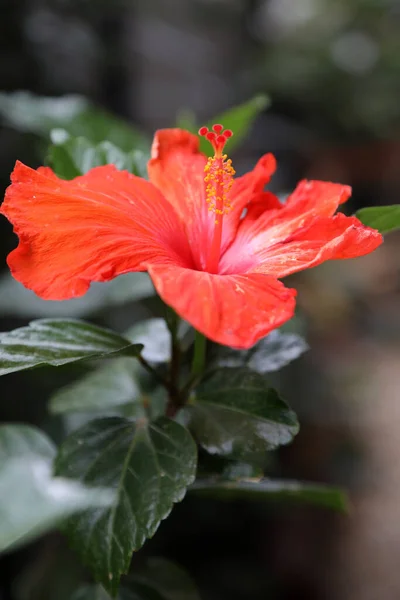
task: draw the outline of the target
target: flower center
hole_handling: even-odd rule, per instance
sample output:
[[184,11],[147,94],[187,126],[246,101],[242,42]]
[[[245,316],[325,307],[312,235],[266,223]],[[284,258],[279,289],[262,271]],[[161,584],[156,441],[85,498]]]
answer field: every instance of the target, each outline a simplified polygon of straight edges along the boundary
[[230,189],[233,183],[233,178],[235,171],[232,166],[232,161],[223,152],[226,142],[233,135],[231,130],[223,130],[223,126],[219,124],[214,124],[210,132],[207,127],[200,128],[199,135],[205,137],[211,144],[214,150],[214,156],[209,158],[205,167],[206,199],[210,209],[215,215],[213,238],[207,257],[206,271],[212,273],[217,273],[220,256],[222,233],[223,216],[228,213],[231,207],[229,202],[228,195]]

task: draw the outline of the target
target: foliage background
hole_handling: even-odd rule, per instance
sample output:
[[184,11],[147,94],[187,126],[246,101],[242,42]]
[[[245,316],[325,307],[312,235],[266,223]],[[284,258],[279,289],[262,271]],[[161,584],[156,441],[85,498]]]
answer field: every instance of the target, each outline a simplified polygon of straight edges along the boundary
[[[27,90],[42,95],[80,94],[132,122],[146,133],[174,123],[192,110],[200,121],[258,93],[268,92],[272,102],[234,157],[238,172],[248,169],[262,152],[274,151],[280,164],[272,186],[277,193],[288,192],[301,177],[328,179],[354,185],[349,213],[362,206],[397,203],[400,188],[399,99],[400,88],[399,7],[397,0],[181,0],[139,2],[116,0],[2,0],[0,7],[0,88],[4,91]],[[350,489],[353,506],[350,516],[339,516],[313,507],[252,504],[241,501],[230,504],[187,497],[144,549],[142,554],[161,554],[187,567],[206,599],[222,598],[331,599],[397,597],[400,593],[397,557],[400,549],[399,500],[400,492],[398,426],[400,293],[399,236],[393,233],[375,254],[358,260],[326,265],[292,278],[299,291],[300,318],[295,325],[306,332],[312,350],[300,360],[280,373],[275,383],[298,413],[303,429],[293,444],[271,458],[271,473],[345,485]],[[57,533],[0,559],[0,599],[66,599],[83,571]],[[77,368],[14,374],[0,380],[0,420],[37,423],[57,439],[61,425],[47,415],[46,402],[51,391],[77,373]],[[34,166],[44,161],[44,147],[36,135],[15,130],[4,118],[0,130],[0,181],[4,189],[16,158]],[[133,317],[125,309],[95,316],[122,331]],[[0,307],[0,324],[3,331],[26,323],[28,319]],[[7,222],[1,221],[0,247],[3,258],[16,243]],[[150,314],[152,306],[143,302],[137,317]]]

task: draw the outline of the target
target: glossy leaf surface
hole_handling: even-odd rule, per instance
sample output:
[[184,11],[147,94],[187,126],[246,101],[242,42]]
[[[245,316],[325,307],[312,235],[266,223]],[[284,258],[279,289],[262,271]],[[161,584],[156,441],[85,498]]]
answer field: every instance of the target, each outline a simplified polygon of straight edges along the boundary
[[72,435],[61,446],[56,465],[58,474],[76,478],[87,484],[107,486],[116,492],[114,504],[110,508],[91,511],[70,520],[65,530],[73,546],[98,580],[113,594],[117,591],[121,574],[127,572],[133,552],[139,549],[148,537],[152,537],[161,522],[170,512],[174,503],[183,499],[187,488],[194,480],[196,468],[196,446],[188,431],[176,422],[163,418],[151,423],[143,419],[135,423],[126,419],[115,417],[94,420]]
[[250,459],[291,441],[299,428],[295,413],[283,402],[276,391],[269,387],[265,380],[260,374],[245,368],[237,369],[224,368],[218,370],[198,387],[194,401],[188,408],[191,427],[197,440],[209,453]]
[[216,361],[219,366],[230,367],[241,367],[245,366],[261,374],[275,371],[280,369],[299,357],[308,350],[308,345],[304,339],[299,335],[292,333],[283,333],[278,330],[274,330],[249,350],[243,351],[234,350],[227,347],[222,347],[219,349]]
[[126,339],[114,332],[82,321],[63,319],[43,319],[31,322],[28,326],[8,332],[0,333],[0,375],[44,365],[60,366],[72,362],[88,358],[100,357],[116,353],[121,353],[134,356],[140,352],[141,346],[133,345]]

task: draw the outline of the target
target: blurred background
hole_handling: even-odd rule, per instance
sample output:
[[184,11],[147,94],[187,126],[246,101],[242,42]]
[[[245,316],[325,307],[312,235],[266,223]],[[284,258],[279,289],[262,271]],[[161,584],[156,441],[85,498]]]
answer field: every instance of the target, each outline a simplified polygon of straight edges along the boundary
[[[36,167],[45,160],[45,118],[60,119],[82,101],[78,98],[56,105],[39,105],[28,95],[8,95],[22,89],[39,96],[77,95],[131,123],[142,141],[157,128],[173,125],[195,115],[199,124],[228,108],[264,92],[271,102],[259,116],[246,140],[232,155],[239,173],[251,167],[262,153],[273,151],[280,166],[270,189],[284,195],[303,177],[331,180],[353,185],[353,196],[345,210],[350,214],[362,206],[398,203],[400,184],[400,3],[396,0],[134,0],[0,0],[0,186],[5,189],[16,158]],[[294,443],[274,457],[274,471],[287,477],[339,484],[349,489],[352,507],[347,517],[304,505],[277,506],[186,498],[142,552],[174,559],[192,573],[204,600],[240,599],[313,600],[389,600],[400,597],[400,445],[398,433],[400,425],[400,236],[393,233],[375,253],[362,259],[327,264],[291,278],[290,284],[298,288],[299,322],[312,350],[271,379],[300,416],[301,431]],[[0,560],[0,600],[68,600],[72,589],[87,575],[56,533]],[[0,380],[0,420],[30,422],[44,427],[57,439],[59,424],[48,417],[46,405],[51,390],[70,379],[72,370],[13,374]],[[21,326],[31,318],[47,315],[44,308],[33,301],[19,308],[5,287],[0,287],[0,330]],[[99,310],[88,317],[124,329],[131,323],[127,307],[117,314]],[[0,222],[1,269],[6,273],[5,256],[17,243],[6,220]],[[138,308],[141,317],[151,311],[145,300]]]

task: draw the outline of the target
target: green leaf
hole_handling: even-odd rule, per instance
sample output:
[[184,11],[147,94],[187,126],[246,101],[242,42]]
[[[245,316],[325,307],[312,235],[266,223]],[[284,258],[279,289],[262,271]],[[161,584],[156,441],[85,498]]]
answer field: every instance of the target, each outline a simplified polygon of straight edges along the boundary
[[134,356],[140,352],[141,346],[131,344],[129,340],[112,331],[81,321],[69,319],[43,319],[30,322],[29,326],[6,332],[0,333],[0,375],[2,375],[43,365],[60,366],[72,362],[88,358],[100,357],[116,353]]
[[132,404],[132,416],[144,416],[144,408],[142,402],[143,391],[140,386],[139,374],[141,368],[139,363],[134,358],[122,357],[111,360],[97,369],[58,391],[51,397],[49,405],[52,414],[61,414],[76,412],[104,411],[127,404]]
[[207,480],[198,480],[191,486],[190,491],[223,499],[233,499],[242,498],[248,500],[262,500],[287,501],[292,500],[305,502],[340,511],[348,511],[348,502],[345,492],[341,489],[324,485],[293,481],[261,479],[257,481],[247,480],[231,481],[215,478]]
[[53,128],[62,128],[71,136],[82,136],[94,143],[98,143],[107,140],[127,152],[133,149],[141,149],[147,152],[150,146],[150,142],[145,135],[130,124],[109,113],[90,104],[85,98],[74,95],[59,97],[40,97],[25,91],[20,91],[9,93],[0,93],[0,115],[7,124],[23,132],[30,132],[47,138]]
[[112,495],[108,490],[88,488],[75,481],[52,477],[52,462],[55,455],[55,447],[38,429],[23,425],[1,425],[0,433],[0,551],[30,539],[47,531],[67,516],[91,507],[108,507],[112,501]]
[[381,234],[385,234],[400,228],[400,204],[395,205],[363,208],[356,212],[356,217],[365,225],[378,230]]
[[112,417],[92,421],[69,437],[61,446],[56,463],[56,473],[78,479],[87,484],[106,486],[116,491],[115,501],[111,508],[91,511],[69,520],[65,530],[72,544],[98,580],[114,595],[117,591],[121,574],[127,572],[133,552],[137,550],[154,534],[162,520],[168,516],[174,503],[183,499],[187,486],[194,482],[196,467],[196,446],[188,431],[178,423],[163,417],[150,424],[144,418],[135,423],[123,418]]
[[[230,154],[241,143],[248,133],[251,126],[258,115],[267,108],[270,102],[269,98],[265,94],[260,94],[247,101],[224,112],[218,115],[208,122],[207,125],[210,129],[214,123],[222,123],[225,129],[231,129],[234,135],[229,141],[227,145],[227,150]],[[213,151],[209,143],[205,138],[200,138],[200,145],[201,151],[208,155],[212,155]]]
[[119,276],[109,282],[103,283],[94,282],[86,294],[79,298],[60,302],[40,299],[36,294],[19,283],[8,272],[0,278],[0,312],[4,315],[12,315],[26,317],[80,317],[100,311],[105,308],[122,305],[131,302],[138,301],[151,296],[155,293],[153,285],[147,273],[130,273]]
[[48,158],[51,166],[57,175],[62,178],[67,180],[84,174],[94,167],[110,164],[114,164],[119,170],[126,170],[129,172],[142,177],[147,177],[147,157],[141,150],[132,150],[129,152],[125,152],[110,142],[105,140],[96,145],[87,139],[82,137],[69,137],[63,143],[55,144],[49,147]]
[[241,367],[245,366],[261,374],[278,370],[285,366],[302,355],[309,347],[305,340],[300,335],[289,333],[283,333],[278,330],[274,330],[249,350],[245,351],[239,351],[224,347],[219,347],[216,362],[219,366],[232,367]]
[[251,461],[263,456],[266,451],[290,442],[297,433],[299,428],[296,416],[280,398],[277,392],[270,388],[262,376],[246,368],[236,369],[223,368],[216,371],[197,388],[195,398],[187,408],[191,427],[197,440],[209,453],[230,456]]

